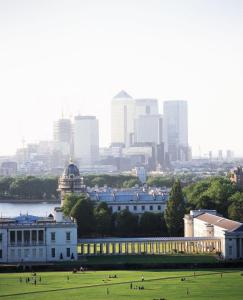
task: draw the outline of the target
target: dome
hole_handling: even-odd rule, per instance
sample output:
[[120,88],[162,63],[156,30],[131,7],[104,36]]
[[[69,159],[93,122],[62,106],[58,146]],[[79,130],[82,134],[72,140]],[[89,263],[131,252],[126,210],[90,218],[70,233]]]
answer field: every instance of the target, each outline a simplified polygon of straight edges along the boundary
[[65,169],[63,175],[66,176],[71,177],[75,177],[80,176],[79,170],[77,166],[73,163],[70,163]]

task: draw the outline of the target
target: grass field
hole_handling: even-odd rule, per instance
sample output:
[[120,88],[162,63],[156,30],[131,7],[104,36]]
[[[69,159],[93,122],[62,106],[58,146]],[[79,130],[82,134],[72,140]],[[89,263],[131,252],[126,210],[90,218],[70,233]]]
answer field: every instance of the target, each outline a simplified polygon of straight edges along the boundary
[[[164,299],[228,299],[232,300],[243,299],[243,276],[241,276],[242,271],[237,270],[196,270],[194,276],[194,270],[170,271],[156,270],[158,271],[94,271],[80,272],[73,274],[70,272],[55,272],[37,273],[37,284],[27,283],[24,280],[29,276],[31,279],[31,274],[27,273],[0,274],[0,299],[36,300],[41,299],[61,300],[92,299],[114,299],[118,300],[125,299],[155,300]],[[109,276],[113,276],[116,274],[117,278],[109,278]],[[144,275],[144,282],[140,281]],[[41,282],[38,280],[41,275]],[[138,289],[143,286],[145,289]],[[22,282],[18,279],[22,277]],[[185,278],[184,282],[180,278]],[[131,281],[133,287],[131,290]]]

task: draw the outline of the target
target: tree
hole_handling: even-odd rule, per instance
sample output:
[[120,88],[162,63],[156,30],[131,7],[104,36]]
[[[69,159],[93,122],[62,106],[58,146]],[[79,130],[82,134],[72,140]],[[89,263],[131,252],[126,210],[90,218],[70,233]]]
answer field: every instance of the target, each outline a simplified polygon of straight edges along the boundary
[[236,221],[243,222],[243,193],[241,192],[236,192],[235,194],[231,196],[229,200],[231,204],[229,205],[228,212],[229,218],[234,220]]
[[185,203],[181,187],[180,181],[176,180],[172,187],[172,189],[170,193],[169,198],[165,212],[165,220],[167,227],[168,232],[170,236],[178,236],[182,235],[183,231],[183,219],[185,211]]
[[80,196],[73,193],[71,194],[66,194],[64,198],[64,201],[62,209],[64,215],[66,216],[70,216],[72,208],[73,208],[80,198]]
[[108,207],[107,203],[103,202],[102,202],[98,204],[98,205],[94,210],[95,222],[96,226],[95,230],[98,234],[103,236],[108,235],[111,233],[112,215],[111,209]]
[[162,236],[166,234],[166,225],[164,221],[164,217],[163,214],[154,213],[150,212],[146,212],[141,215],[141,216],[139,224],[139,231],[140,235],[147,236],[154,236],[154,235],[158,236]]
[[137,178],[132,178],[132,179],[124,181],[123,183],[123,187],[126,188],[131,188],[135,186],[136,185],[141,185],[141,183],[139,179]]
[[120,235],[121,236],[132,236],[136,235],[138,226],[138,216],[134,214],[133,214],[126,209],[121,211],[116,214],[116,218],[115,222],[116,226],[116,233]]
[[76,204],[73,207],[70,214],[75,220],[76,218],[78,229],[78,235],[79,237],[84,236],[88,236],[93,234],[95,230],[95,220],[94,215],[93,204],[91,200],[84,195],[81,195],[78,200]]

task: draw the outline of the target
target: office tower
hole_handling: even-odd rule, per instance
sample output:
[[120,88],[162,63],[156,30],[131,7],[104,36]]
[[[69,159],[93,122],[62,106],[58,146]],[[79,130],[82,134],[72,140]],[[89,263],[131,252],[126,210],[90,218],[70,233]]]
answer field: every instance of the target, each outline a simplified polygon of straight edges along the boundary
[[141,115],[134,121],[135,123],[134,130],[135,128],[134,135],[134,139],[135,143],[152,143],[156,145],[161,143],[162,141],[162,115],[157,114],[153,115],[147,114],[149,115]]
[[188,119],[187,102],[182,100],[177,101],[165,101],[163,107],[163,136],[165,149],[165,153],[168,153],[168,158],[169,156],[170,161],[178,161],[176,160],[183,161],[189,159],[188,155],[189,151],[188,142]]
[[218,150],[218,160],[223,160],[223,151],[222,150]]
[[146,99],[136,99],[135,102],[135,119],[142,115],[157,115],[158,113],[158,103],[157,99],[149,99],[144,98]]
[[226,158],[228,161],[232,161],[234,157],[234,154],[232,150],[227,150],[226,154]]
[[70,119],[66,119],[62,118],[54,122],[54,130],[53,134],[54,142],[54,149],[59,151],[64,155],[70,155],[70,149],[72,133],[72,127]]
[[126,146],[130,146],[133,142],[134,126],[134,102],[133,98],[124,91],[121,91],[112,99],[111,104],[111,144],[122,144]]
[[98,160],[99,156],[99,128],[98,121],[95,116],[76,116],[74,120],[73,129],[73,134],[74,154],[74,158],[78,161],[80,165],[89,165],[94,163]]

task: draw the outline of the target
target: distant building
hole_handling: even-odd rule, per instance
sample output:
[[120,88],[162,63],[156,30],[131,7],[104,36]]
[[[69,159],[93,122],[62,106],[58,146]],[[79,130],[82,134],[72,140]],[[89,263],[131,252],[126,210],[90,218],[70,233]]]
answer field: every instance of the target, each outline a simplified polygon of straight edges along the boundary
[[144,184],[146,183],[147,176],[145,168],[142,166],[138,167],[135,167],[132,171],[133,175],[134,173],[136,177],[137,176],[141,183]]
[[241,166],[238,166],[238,167],[231,171],[230,174],[230,181],[235,184],[236,184],[236,185],[239,189],[243,189],[243,170]]
[[58,190],[60,193],[61,202],[63,205],[63,200],[66,194],[75,193],[75,194],[86,193],[89,198],[96,204],[100,202],[106,202],[113,212],[118,212],[125,209],[137,214],[141,214],[147,211],[152,212],[158,213],[162,213],[165,209],[168,198],[168,191],[158,189],[156,190],[145,191],[145,190],[141,188],[127,189],[116,189],[114,190],[110,188],[86,188],[83,184],[83,180],[81,177],[77,166],[72,163],[70,163],[64,171],[63,175],[59,179],[59,183]]
[[54,142],[54,148],[59,151],[64,155],[69,155],[70,157],[71,151],[72,129],[71,120],[62,118],[62,119],[57,120],[54,124],[53,138]]
[[[221,246],[222,256],[227,259],[243,259],[243,224],[239,222],[234,221],[218,216],[216,211],[204,210],[198,210],[194,211],[190,211],[190,214],[184,216],[184,223],[185,237],[221,238]],[[208,250],[213,252],[214,249],[210,249],[210,245],[206,244],[201,244],[201,247],[208,247]]]
[[188,133],[188,120],[187,101],[181,100],[176,101],[164,101],[163,122],[163,137],[165,149],[165,153],[168,153],[170,161],[185,161],[189,159]]
[[144,115],[155,115],[159,114],[158,105],[158,100],[156,99],[145,98],[141,99],[135,99],[135,110],[134,117],[136,120],[139,116]]
[[134,141],[136,143],[153,143],[156,145],[162,143],[162,127],[163,129],[162,121],[163,123],[162,115],[157,114],[155,115],[147,114],[149,115],[142,115],[138,116],[135,120]]
[[0,169],[0,175],[3,176],[15,176],[17,173],[17,163],[12,161],[5,161],[7,162],[2,162]]
[[223,152],[224,151],[220,150],[218,152],[218,160],[222,161],[223,159]]
[[79,170],[75,164],[71,162],[64,170],[62,176],[59,177],[58,186],[58,191],[60,194],[61,205],[63,205],[63,203],[65,195],[73,193],[78,195],[83,191],[82,184],[82,178],[80,175]]
[[65,219],[62,214],[60,208],[56,208],[54,212],[54,218],[44,218],[28,215],[21,215],[15,218],[0,218],[0,263],[18,263],[41,262],[68,261],[77,259],[77,225],[69,219]]
[[134,105],[134,99],[123,90],[112,99],[111,104],[111,144],[122,144],[126,146],[130,146],[133,142],[134,126],[134,112],[135,108]]
[[95,163],[99,158],[99,125],[98,121],[95,116],[76,116],[74,121],[73,130],[74,157],[78,161],[80,165],[91,165]]

